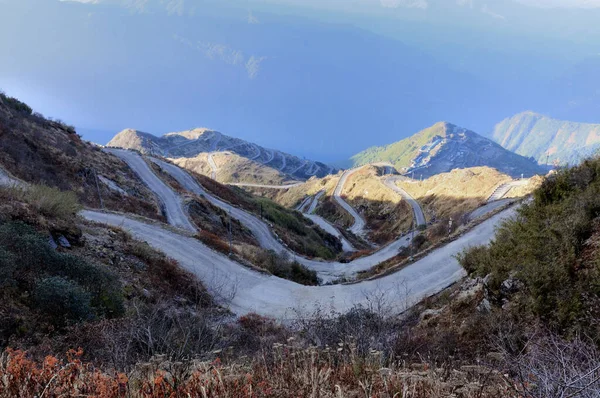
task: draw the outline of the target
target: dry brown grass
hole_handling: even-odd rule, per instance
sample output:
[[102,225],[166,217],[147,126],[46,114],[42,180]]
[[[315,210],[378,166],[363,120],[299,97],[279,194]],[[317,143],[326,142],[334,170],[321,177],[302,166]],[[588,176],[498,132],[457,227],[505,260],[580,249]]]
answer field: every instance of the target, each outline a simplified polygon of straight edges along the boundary
[[512,181],[511,177],[489,167],[476,167],[465,169],[457,169],[450,172],[437,175],[422,181],[398,182],[399,186],[404,189],[420,203],[428,219],[434,218],[441,219],[452,217],[456,219],[462,214],[467,214],[474,210],[487,200],[496,187],[503,183]]
[[130,373],[103,372],[92,365],[81,361],[81,351],[70,351],[64,361],[51,356],[40,362],[32,361],[25,352],[9,350],[5,352],[0,361],[0,397],[69,396],[100,396],[108,398],[127,397],[135,398],[182,397],[245,397],[249,398],[272,397],[351,398],[357,397],[408,398],[427,397],[434,398],[449,397],[451,393],[464,398],[479,397],[518,396],[510,382],[497,371],[481,366],[472,366],[450,373],[445,369],[429,367],[425,362],[410,368],[381,366],[381,353],[375,352],[367,359],[354,357],[351,345],[324,350],[296,348],[292,345],[278,344],[258,362],[223,365],[218,358],[211,362],[170,362],[159,356],[146,363],[140,364]]
[[540,187],[545,179],[545,177],[541,176],[535,176],[530,178],[528,184],[524,186],[513,187],[505,196],[507,198],[517,198],[524,197],[530,194],[535,190]]
[[32,185],[24,187],[0,187],[1,192],[0,197],[8,201],[21,202],[28,204],[33,210],[46,217],[64,220],[73,220],[75,216],[82,208],[75,193],[71,191],[64,191],[43,185]]
[[[289,177],[272,167],[248,159],[232,152],[218,152],[212,155],[218,170],[215,176],[219,182],[226,183],[251,183],[273,185],[279,185],[289,180]],[[203,175],[210,177],[213,172],[208,162],[208,153],[202,153],[192,158],[185,158],[169,159],[179,166]]]
[[378,169],[374,167],[365,167],[348,178],[345,188],[342,194],[348,203],[362,215],[367,222],[367,228],[371,231],[369,237],[374,242],[383,244],[395,239],[401,234],[409,230],[411,226],[413,215],[411,207],[397,194],[384,185],[378,175]]

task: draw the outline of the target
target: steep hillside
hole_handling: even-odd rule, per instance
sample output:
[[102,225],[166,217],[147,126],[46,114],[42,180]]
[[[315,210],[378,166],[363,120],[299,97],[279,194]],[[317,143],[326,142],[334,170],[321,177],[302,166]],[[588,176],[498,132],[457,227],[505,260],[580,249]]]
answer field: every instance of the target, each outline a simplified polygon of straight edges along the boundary
[[428,220],[435,219],[442,221],[446,227],[448,218],[452,218],[455,222],[460,223],[463,218],[486,201],[497,186],[512,181],[511,177],[496,170],[488,167],[476,167],[464,169],[457,169],[450,172],[436,175],[422,181],[407,179],[396,183],[418,201],[423,208]]
[[542,164],[557,162],[561,164],[574,164],[595,153],[600,149],[600,124],[579,123],[554,119],[534,112],[524,112],[506,119],[496,125],[491,137],[506,149],[528,157],[532,157]]
[[427,177],[454,169],[481,166],[489,166],[512,176],[531,175],[544,172],[544,169],[531,160],[508,151],[492,141],[466,129],[444,122],[440,122],[410,137],[390,145],[370,148],[350,158],[355,166],[384,161],[393,163],[397,169],[409,173],[415,172],[415,176]]
[[126,164],[116,158],[101,151],[98,147],[81,140],[73,128],[61,122],[48,120],[33,112],[29,106],[13,98],[0,94],[0,168],[4,168],[16,177],[30,183],[44,184],[64,190],[74,191],[82,203],[90,207],[99,208],[103,205],[110,209],[135,213],[155,218],[161,218],[158,204],[153,195],[136,177]]
[[[206,153],[202,153],[194,157],[175,158],[169,159],[181,167],[212,178],[222,183],[249,183],[265,185],[281,185],[291,182],[290,176],[282,173],[278,170],[229,151],[224,151],[212,154]],[[212,159],[212,164],[209,160],[209,155]]]
[[508,311],[515,313],[522,319],[537,319],[553,330],[565,334],[594,336],[595,343],[600,332],[598,306],[600,295],[600,278],[598,258],[600,258],[600,194],[600,159],[587,160],[577,167],[560,171],[543,182],[542,186],[534,192],[533,200],[519,209],[517,218],[505,223],[499,228],[495,239],[489,246],[473,248],[462,255],[461,264],[469,271],[485,277],[490,290],[489,302],[502,307],[507,295],[514,295],[513,302]]
[[241,177],[224,177],[224,181],[233,180],[238,180],[246,182],[245,171],[248,167],[246,163],[250,161],[255,164],[254,168],[266,169],[260,173],[275,176],[270,178],[275,180],[306,179],[315,176],[320,177],[337,172],[335,169],[322,163],[301,159],[295,156],[279,151],[265,148],[243,140],[227,136],[219,132],[203,128],[198,128],[192,130],[174,133],[169,133],[160,137],[130,129],[126,129],[119,133],[109,142],[107,146],[135,149],[141,152],[153,154],[175,159],[184,158],[195,158],[201,154],[226,151],[239,155],[239,166],[235,158],[231,159],[230,169],[236,170]]

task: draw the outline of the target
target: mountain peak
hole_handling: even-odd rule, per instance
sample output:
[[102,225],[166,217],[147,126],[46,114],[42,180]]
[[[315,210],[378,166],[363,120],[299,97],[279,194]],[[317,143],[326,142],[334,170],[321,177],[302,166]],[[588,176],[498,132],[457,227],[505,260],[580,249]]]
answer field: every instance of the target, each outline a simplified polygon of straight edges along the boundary
[[[307,179],[313,176],[323,177],[338,170],[319,162],[303,159],[283,152],[262,147],[254,143],[231,137],[217,131],[206,128],[195,128],[190,130],[168,133],[160,137],[132,129],[127,129],[120,132],[109,142],[107,146],[135,149],[141,152],[178,159],[188,159],[197,158],[202,154],[210,154],[213,162],[212,168],[217,167],[212,156],[230,155],[224,163],[228,167],[222,167],[223,171],[220,175],[222,181],[233,182],[245,182],[250,177],[250,182],[254,182],[258,174],[269,174],[269,183],[291,180]],[[227,169],[232,173],[224,173]],[[211,162],[206,159],[205,164]]]
[[600,124],[581,123],[559,120],[534,112],[526,111],[505,119],[496,125],[491,137],[505,148],[522,155],[532,157],[543,163],[556,161],[562,164],[571,163],[576,163],[587,157],[592,155],[600,149]]
[[430,176],[446,172],[456,168],[463,168],[479,166],[489,166],[512,176],[531,175],[545,172],[540,166],[528,159],[506,150],[492,141],[474,132],[447,122],[439,122],[421,131],[410,137],[383,147],[372,147],[352,157],[355,166],[376,162],[387,161],[395,165],[397,169],[408,173],[415,172],[424,176]]

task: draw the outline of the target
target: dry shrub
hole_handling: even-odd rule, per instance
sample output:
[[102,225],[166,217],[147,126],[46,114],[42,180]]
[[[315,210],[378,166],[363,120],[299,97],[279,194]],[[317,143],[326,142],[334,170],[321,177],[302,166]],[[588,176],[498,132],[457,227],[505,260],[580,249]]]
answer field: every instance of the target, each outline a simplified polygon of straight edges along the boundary
[[75,193],[71,191],[62,191],[56,188],[50,187],[43,185],[33,185],[28,187],[22,187],[16,186],[0,188],[2,197],[14,201],[18,201],[27,203],[40,213],[48,217],[66,220],[73,218],[82,208]]
[[[230,254],[230,247],[228,243],[224,241],[217,235],[212,233],[205,230],[201,230],[197,235],[197,238],[202,242],[213,249],[221,253],[226,254]],[[232,246],[231,251],[235,252]]]
[[343,347],[320,350],[313,348],[301,349],[292,344],[277,344],[260,360],[247,364],[224,365],[219,358],[209,362],[188,361],[182,362],[169,362],[162,356],[156,356],[149,362],[138,365],[129,375],[102,373],[89,364],[82,363],[78,358],[81,352],[70,352],[64,362],[49,356],[41,363],[32,362],[21,351],[7,351],[0,365],[0,397],[69,396],[83,396],[147,398],[170,397],[245,397],[249,398],[274,397],[306,397],[321,398],[370,397],[437,398],[452,396],[489,398],[516,396],[511,390],[511,386],[498,373],[482,367],[478,367],[451,375],[456,380],[449,380],[448,373],[441,369],[433,369],[423,363],[417,372],[395,366],[388,368],[381,368],[378,352],[373,352],[369,358],[355,361],[350,353],[351,347]]
[[147,274],[153,287],[162,292],[166,298],[179,296],[184,297],[193,303],[205,307],[210,307],[214,302],[200,281],[194,275],[180,267],[177,262],[154,250],[148,244],[137,241],[132,241],[127,250],[131,254],[137,257],[149,266]]
[[93,396],[109,398],[124,397],[126,393],[128,380],[126,375],[120,373],[110,376],[99,371],[89,364],[85,364],[79,359],[82,354],[81,350],[72,350],[67,353],[67,361],[62,361],[52,356],[48,356],[40,364],[28,358],[24,351],[15,351],[8,349],[0,359],[0,397],[18,397],[27,398],[31,397],[88,396]]
[[345,258],[344,257],[344,262],[351,262],[359,258],[370,255],[373,251],[371,250],[361,250],[359,251],[353,252],[350,254]]

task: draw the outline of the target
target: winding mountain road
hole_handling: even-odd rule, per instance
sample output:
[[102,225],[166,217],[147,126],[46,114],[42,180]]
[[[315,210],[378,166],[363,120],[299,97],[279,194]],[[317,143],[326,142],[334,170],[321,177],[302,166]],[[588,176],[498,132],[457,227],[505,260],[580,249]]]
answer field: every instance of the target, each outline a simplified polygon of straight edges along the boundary
[[404,177],[393,176],[384,178],[384,185],[403,197],[411,207],[413,211],[414,216],[417,226],[426,225],[426,219],[422,210],[418,202],[410,195],[404,190],[395,183]]
[[308,164],[308,161],[304,160],[301,165],[296,168],[289,173],[290,175],[294,175],[304,167]]
[[198,276],[217,300],[226,305],[239,316],[252,312],[280,319],[292,319],[319,309],[344,313],[358,305],[368,306],[374,299],[388,307],[390,315],[404,311],[425,297],[435,294],[464,277],[466,273],[454,257],[467,247],[486,244],[493,238],[496,224],[514,215],[514,208],[496,215],[456,240],[397,272],[380,278],[349,285],[335,285],[311,287],[299,285],[293,282],[251,270],[210,249],[195,239],[166,230],[156,225],[146,224],[121,215],[89,211],[84,211],[80,214],[89,220],[120,227],[128,231],[137,239],[144,241],[179,262],[181,266]]
[[168,223],[176,227],[192,232],[196,232],[197,228],[191,223],[183,204],[183,200],[155,174],[141,156],[135,152],[126,150],[110,148],[104,148],[105,151],[118,157],[126,163],[140,178],[159,199],[164,207]]
[[267,160],[264,163],[263,161],[263,165],[265,165],[269,163],[274,160],[275,156],[274,150],[270,149],[266,149],[268,156]]
[[325,191],[321,191],[315,195],[310,204],[304,213],[304,216],[308,218],[324,230],[334,236],[338,237],[342,244],[342,249],[346,252],[357,251],[353,246],[335,226],[323,218],[315,214],[314,213],[320,199],[325,193]]
[[365,226],[366,228],[366,222],[355,209],[346,202],[341,196],[345,184],[350,176],[360,169],[353,169],[344,171],[337,184],[335,188],[333,196],[334,200],[352,216],[354,220],[353,225],[348,229],[356,235],[364,236],[366,233]]
[[400,249],[410,244],[410,239],[405,237],[400,238],[368,256],[362,257],[348,263],[319,261],[305,258],[293,252],[283,245],[272,233],[267,224],[252,214],[223,201],[207,192],[183,169],[170,163],[154,158],[149,158],[173,177],[187,190],[198,195],[201,195],[214,205],[230,213],[232,217],[238,220],[251,231],[261,246],[268,250],[273,250],[278,253],[285,252],[310,269],[315,270],[324,283],[330,282],[340,278],[351,278],[358,272],[367,270],[380,263],[397,255]]
[[474,220],[478,218],[482,217],[507,205],[518,200],[514,198],[510,198],[504,199],[497,200],[493,202],[488,203],[476,209],[468,215],[468,220]]
[[[317,309],[344,313],[358,305],[368,306],[374,300],[385,305],[390,314],[402,312],[423,298],[437,293],[463,277],[466,273],[456,260],[456,255],[469,247],[487,244],[493,239],[497,224],[516,215],[515,207],[493,216],[454,241],[438,249],[427,256],[390,275],[349,285],[337,285],[310,287],[248,269],[209,248],[194,238],[168,230],[158,225],[145,223],[122,215],[85,210],[79,214],[88,220],[123,228],[131,233],[135,238],[144,241],[179,262],[181,266],[193,273],[202,280],[209,292],[221,303],[238,315],[243,315],[251,312],[280,319],[288,319],[311,313]],[[190,179],[188,183],[198,185],[185,171],[181,176],[182,180]],[[0,184],[10,184],[9,178],[1,178]],[[143,169],[136,161],[131,161],[134,166]]]
[[[211,195],[198,184],[186,171],[175,165],[156,159],[150,158],[175,178],[186,190],[203,196],[216,206],[230,213],[233,218],[237,219],[252,232],[262,247],[279,253],[286,252],[297,261],[310,269],[315,270],[324,284],[342,278],[352,278],[359,272],[368,270],[374,266],[397,255],[400,249],[406,247],[411,243],[410,236],[402,236],[384,247],[368,256],[362,257],[348,263],[319,261],[305,258],[291,251],[280,242],[272,233],[267,224],[251,213],[231,205]],[[144,165],[148,167],[138,153],[131,152],[131,156],[137,156]],[[483,223],[489,226],[491,218]],[[134,162],[132,166],[137,167],[140,162]],[[143,178],[146,174],[137,173]]]
[[260,184],[244,183],[228,183],[227,185],[242,187],[264,188],[269,189],[274,189],[283,190],[292,188],[300,186],[304,184],[304,182],[299,182],[297,183],[288,184],[282,185],[264,185]]
[[282,163],[279,169],[283,173],[287,165],[287,159],[285,155],[281,152],[279,152],[280,156],[282,160]]

